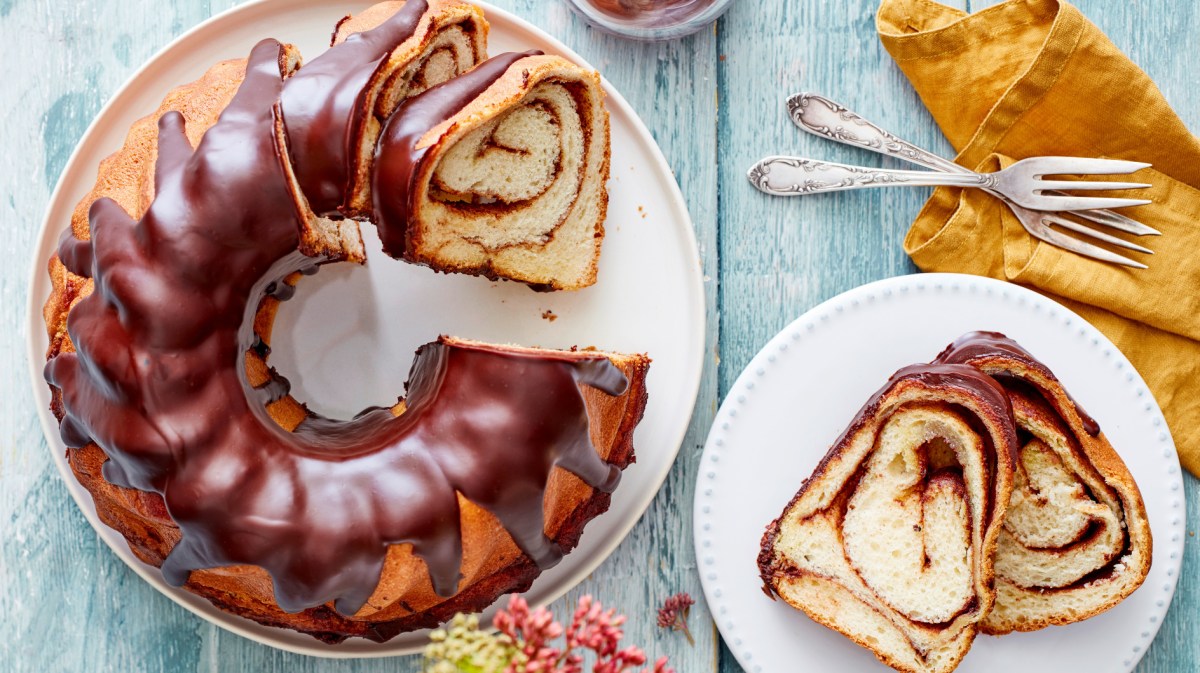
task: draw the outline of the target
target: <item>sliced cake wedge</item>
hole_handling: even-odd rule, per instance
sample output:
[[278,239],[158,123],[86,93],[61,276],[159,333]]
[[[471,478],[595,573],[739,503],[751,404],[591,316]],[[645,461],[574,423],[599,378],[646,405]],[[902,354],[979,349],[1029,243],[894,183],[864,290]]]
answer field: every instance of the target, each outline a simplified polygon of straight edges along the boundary
[[919,365],[901,369],[860,411],[781,514],[765,531],[758,562],[765,590],[873,652],[882,662],[907,673],[942,673],[953,670],[964,657],[995,599],[993,556],[1012,482],[1016,440],[1011,407],[1002,387],[968,365]]

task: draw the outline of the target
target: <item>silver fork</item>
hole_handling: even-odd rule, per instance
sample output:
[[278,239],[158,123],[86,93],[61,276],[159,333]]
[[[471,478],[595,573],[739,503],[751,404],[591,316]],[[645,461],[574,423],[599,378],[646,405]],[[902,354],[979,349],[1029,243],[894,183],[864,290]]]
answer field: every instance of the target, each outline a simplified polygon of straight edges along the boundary
[[751,169],[750,178],[760,190],[777,195],[798,195],[887,186],[954,186],[978,188],[1000,193],[1012,201],[1027,208],[1045,211],[1063,211],[1125,207],[1150,203],[1144,199],[1075,196],[1042,193],[1049,190],[1112,190],[1146,188],[1150,184],[1125,182],[1045,180],[1044,175],[1081,174],[1125,174],[1144,168],[1148,164],[1127,161],[1068,157],[1035,157],[1024,159],[1002,170],[992,173],[961,172],[949,173],[863,167],[797,157],[772,156],[762,160]]
[[[805,92],[793,95],[788,100],[789,116],[801,129],[824,138],[873,151],[947,173],[967,173],[968,169],[899,138],[843,106],[819,95]],[[1057,214],[1023,208],[993,190],[994,195],[1002,199],[1029,233],[1036,238],[1087,257],[1137,268],[1146,268],[1144,264],[1102,248],[1066,235],[1052,227],[1061,227],[1109,244],[1152,255],[1149,249],[1113,236]],[[1133,219],[1108,210],[1077,210],[1066,214],[1134,235],[1160,235],[1159,231]]]

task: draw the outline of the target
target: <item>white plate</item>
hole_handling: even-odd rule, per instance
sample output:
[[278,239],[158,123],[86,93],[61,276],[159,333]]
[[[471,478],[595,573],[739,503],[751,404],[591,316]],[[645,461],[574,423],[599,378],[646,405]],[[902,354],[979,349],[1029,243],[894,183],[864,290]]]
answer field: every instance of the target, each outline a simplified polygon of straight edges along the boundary
[[695,549],[708,604],[730,649],[748,673],[790,673],[794,671],[879,672],[889,670],[869,652],[782,602],[769,600],[762,591],[756,561],[763,530],[781,511],[862,404],[901,366],[930,360],[959,335],[972,330],[998,330],[1015,339],[1050,367],[1086,410],[1096,418],[1140,485],[1154,537],[1152,568],[1143,586],[1112,610],[1079,624],[999,637],[980,636],[958,670],[964,673],[1059,673],[1063,671],[1128,672],[1136,665],[1158,630],[1173,595],[1180,568],[1184,529],[1184,499],[1177,453],[1159,408],[1134,368],[1109,340],[1072,311],[1031,291],[991,279],[951,274],[923,274],[884,280],[849,291],[810,310],[772,339],[738,378],[723,403],[707,441],[698,476],[695,507]]
[[[532,603],[545,604],[566,593],[608,557],[645,511],[672,465],[692,413],[702,367],[705,316],[700,261],[688,213],[671,172],[650,134],[622,96],[606,82],[612,129],[612,181],[606,236],[597,285],[577,293],[535,293],[520,285],[463,276],[449,276],[389,259],[381,253],[372,227],[363,227],[370,261],[366,268],[334,265],[304,283],[295,299],[283,305],[277,324],[272,362],[291,379],[296,396],[320,411],[345,417],[371,404],[389,403],[401,394],[415,348],[441,334],[549,347],[595,346],[613,350],[649,353],[654,360],[648,380],[649,406],[635,436],[638,462],[626,471],[609,512],[590,523],[577,549],[536,581],[527,595]],[[120,536],[98,521],[90,496],[70,474],[42,375],[47,339],[40,310],[50,290],[44,269],[75,204],[93,184],[99,160],[119,147],[131,121],[154,110],[169,88],[194,79],[216,60],[245,57],[260,38],[271,36],[297,44],[310,60],[324,50],[337,19],[370,3],[347,0],[259,0],[216,16],[173,42],[136,73],[93,122],[68,163],[50,203],[33,262],[27,323],[32,385],[51,453],[73,497],[103,540],[146,581],[183,606],[217,625],[256,641],[290,651],[329,657],[382,656],[415,652],[428,640],[424,632],[404,634],[383,645],[356,638],[333,648],[296,632],[271,628],[218,611],[205,601],[165,584],[158,570],[139,563]],[[482,4],[491,25],[490,53],[537,48],[583,63],[580,57],[549,35],[508,13]],[[556,320],[543,319],[543,311],[552,311]]]

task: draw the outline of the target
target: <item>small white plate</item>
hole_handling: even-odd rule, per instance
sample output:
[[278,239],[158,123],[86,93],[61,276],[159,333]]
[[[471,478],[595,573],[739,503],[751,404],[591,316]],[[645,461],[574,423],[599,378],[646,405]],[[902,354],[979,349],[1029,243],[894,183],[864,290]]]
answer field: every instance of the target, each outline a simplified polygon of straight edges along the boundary
[[698,476],[695,505],[695,550],[708,603],[727,644],[747,673],[790,673],[794,671],[880,672],[887,670],[871,653],[784,603],[764,596],[755,561],[766,524],[776,518],[862,404],[901,366],[930,360],[958,336],[972,330],[1000,331],[1013,338],[1050,367],[1085,409],[1096,418],[1128,466],[1143,494],[1154,538],[1152,567],[1144,585],[1118,606],[1088,621],[1026,634],[978,638],[958,670],[967,673],[1128,672],[1134,668],[1156,634],[1172,598],[1180,570],[1184,531],[1184,500],[1178,455],[1160,410],[1135,368],[1106,337],[1072,311],[1027,289],[990,279],[952,274],[924,274],[887,279],[851,290],[810,310],[774,337],[739,376],[723,403],[707,441]]
[[[526,596],[534,604],[549,604],[585,578],[611,554],[647,508],[674,461],[692,414],[703,364],[705,314],[700,260],[688,212],[673,176],[652,137],[621,95],[605,82],[612,127],[612,175],[606,237],[596,286],[575,293],[534,293],[521,285],[446,274],[388,259],[381,252],[372,226],[362,227],[370,260],[366,267],[331,265],[303,283],[295,299],[283,305],[275,329],[272,363],[290,378],[295,395],[320,412],[345,418],[372,404],[391,404],[402,391],[416,347],[446,333],[486,341],[551,347],[592,346],[619,351],[647,353],[654,359],[648,380],[649,406],[635,436],[637,463],[626,470],[609,512],[589,524],[577,549],[536,581]],[[40,308],[50,292],[45,267],[76,202],[92,187],[100,159],[120,147],[131,121],[154,110],[168,89],[196,78],[219,59],[244,58],[257,41],[269,35],[296,44],[309,60],[324,50],[336,20],[372,3],[349,0],[258,0],[218,15],[177,39],[139,70],[97,117],[74,152],[51,200],[33,261],[27,322],[32,386],[50,450],[70,492],[102,539],[145,580],[187,609],[234,633],[288,651],[328,657],[367,657],[414,653],[427,642],[427,632],[406,633],[382,645],[357,638],[333,647],[292,631],[267,627],[220,611],[201,599],[164,583],[159,571],[138,562],[119,535],[99,522],[90,496],[70,474],[42,375],[47,339]],[[515,16],[480,2],[490,23],[490,53],[538,48],[585,65],[581,58],[557,40]]]

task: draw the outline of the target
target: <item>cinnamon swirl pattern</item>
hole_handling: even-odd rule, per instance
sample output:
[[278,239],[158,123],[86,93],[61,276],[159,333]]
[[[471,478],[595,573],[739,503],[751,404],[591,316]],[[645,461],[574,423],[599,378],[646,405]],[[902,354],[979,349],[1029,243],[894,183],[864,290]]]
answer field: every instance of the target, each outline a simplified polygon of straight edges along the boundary
[[370,185],[375,146],[384,123],[403,100],[456,77],[487,57],[488,25],[480,8],[455,0],[412,0],[380,3],[338,22],[330,48],[286,80],[276,108],[282,124],[279,146],[285,151],[290,192],[304,223],[301,249],[305,254],[335,260],[366,261],[358,225],[344,218],[371,219]]
[[[437,88],[401,106],[385,127],[377,150],[373,194],[385,249],[391,255],[439,269],[521,281],[537,289],[578,289],[594,283],[607,206],[607,181],[609,173],[609,123],[598,73],[578,68],[559,57],[526,53],[523,58],[485,65],[499,71],[498,79],[481,89],[474,101],[431,129],[423,122],[441,94]],[[450,90],[470,84],[461,78],[443,85]]]
[[880,660],[903,672],[928,673],[953,670],[965,654],[995,599],[993,557],[1012,483],[1017,440],[1009,400],[997,382],[966,365],[934,364],[903,368],[864,406],[781,515],[767,527],[758,561],[765,590],[873,651]]
[[938,362],[971,364],[999,381],[1012,401],[1021,445],[1012,495],[996,552],[997,602],[982,627],[994,635],[1080,621],[1111,608],[1142,584],[1151,563],[1151,533],[1139,490],[1123,462],[1095,423],[1071,398],[1051,371],[1012,340],[996,333],[977,332],[963,336],[938,357]]

